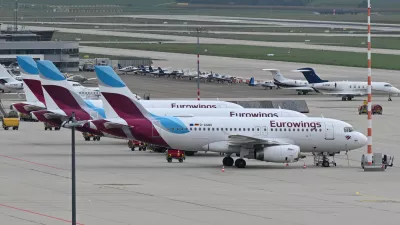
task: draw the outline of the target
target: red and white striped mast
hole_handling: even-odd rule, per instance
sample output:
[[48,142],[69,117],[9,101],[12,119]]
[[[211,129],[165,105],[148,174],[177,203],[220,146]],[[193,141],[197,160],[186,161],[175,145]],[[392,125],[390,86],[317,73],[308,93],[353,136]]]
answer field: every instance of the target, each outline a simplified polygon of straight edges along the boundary
[[367,135],[368,139],[367,152],[367,159],[368,165],[372,165],[372,114],[372,82],[371,57],[371,25],[370,21],[371,13],[371,7],[370,0],[368,0],[368,122]]

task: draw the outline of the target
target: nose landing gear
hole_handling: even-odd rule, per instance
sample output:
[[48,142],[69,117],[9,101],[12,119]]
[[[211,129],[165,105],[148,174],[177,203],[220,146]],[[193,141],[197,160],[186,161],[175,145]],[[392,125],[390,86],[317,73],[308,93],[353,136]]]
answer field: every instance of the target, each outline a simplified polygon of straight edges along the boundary
[[[322,152],[324,153],[313,153],[314,159],[314,164],[315,166],[330,167],[332,165],[336,167],[336,164],[334,156],[336,154],[329,154],[326,152]],[[329,157],[332,157],[332,160],[330,161]]]

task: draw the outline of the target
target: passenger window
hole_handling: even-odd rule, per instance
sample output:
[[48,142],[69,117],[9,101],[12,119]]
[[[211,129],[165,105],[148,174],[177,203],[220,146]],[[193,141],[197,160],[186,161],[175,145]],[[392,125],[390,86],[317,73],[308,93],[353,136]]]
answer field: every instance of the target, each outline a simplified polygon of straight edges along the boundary
[[248,131],[250,131],[250,128],[248,128]]
[[194,128],[195,132],[197,129],[198,128]]
[[[212,131],[214,131],[214,128],[212,128]],[[218,129],[218,128],[217,127],[217,129]]]
[[282,128],[280,128],[280,131],[282,131]]
[[230,128],[230,131],[232,131],[232,128]]
[[210,131],[210,128],[208,128],[208,131]]
[[252,127],[252,131],[255,131],[254,127],[253,129]]
[[258,129],[257,127],[257,131],[260,131],[259,127]]
[[291,131],[290,127],[288,130],[289,131]]
[[308,132],[308,129],[306,129],[306,132]]
[[238,131],[241,131],[241,128],[238,128]]
[[278,128],[275,128],[275,131],[278,131]]
[[219,128],[216,128],[217,131],[219,131]]
[[284,128],[284,131],[286,131],[286,128]]
[[234,131],[236,131],[236,128],[234,128]]
[[189,129],[192,130],[192,128]]

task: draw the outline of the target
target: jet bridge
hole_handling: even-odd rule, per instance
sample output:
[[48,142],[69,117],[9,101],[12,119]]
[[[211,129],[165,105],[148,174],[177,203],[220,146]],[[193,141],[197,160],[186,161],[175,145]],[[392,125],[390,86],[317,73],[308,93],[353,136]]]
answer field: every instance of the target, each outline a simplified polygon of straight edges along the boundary
[[307,104],[305,100],[263,100],[259,101],[253,100],[245,100],[243,101],[228,101],[242,106],[245,108],[279,108],[291,110],[296,111],[302,113],[309,113],[309,109]]

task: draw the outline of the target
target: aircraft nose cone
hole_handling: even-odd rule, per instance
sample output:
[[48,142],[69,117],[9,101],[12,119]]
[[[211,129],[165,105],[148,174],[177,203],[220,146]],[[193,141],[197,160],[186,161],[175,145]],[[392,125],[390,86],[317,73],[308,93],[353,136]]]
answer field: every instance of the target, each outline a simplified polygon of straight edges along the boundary
[[362,147],[368,144],[368,139],[364,134],[360,133],[358,133],[357,137],[359,145]]

